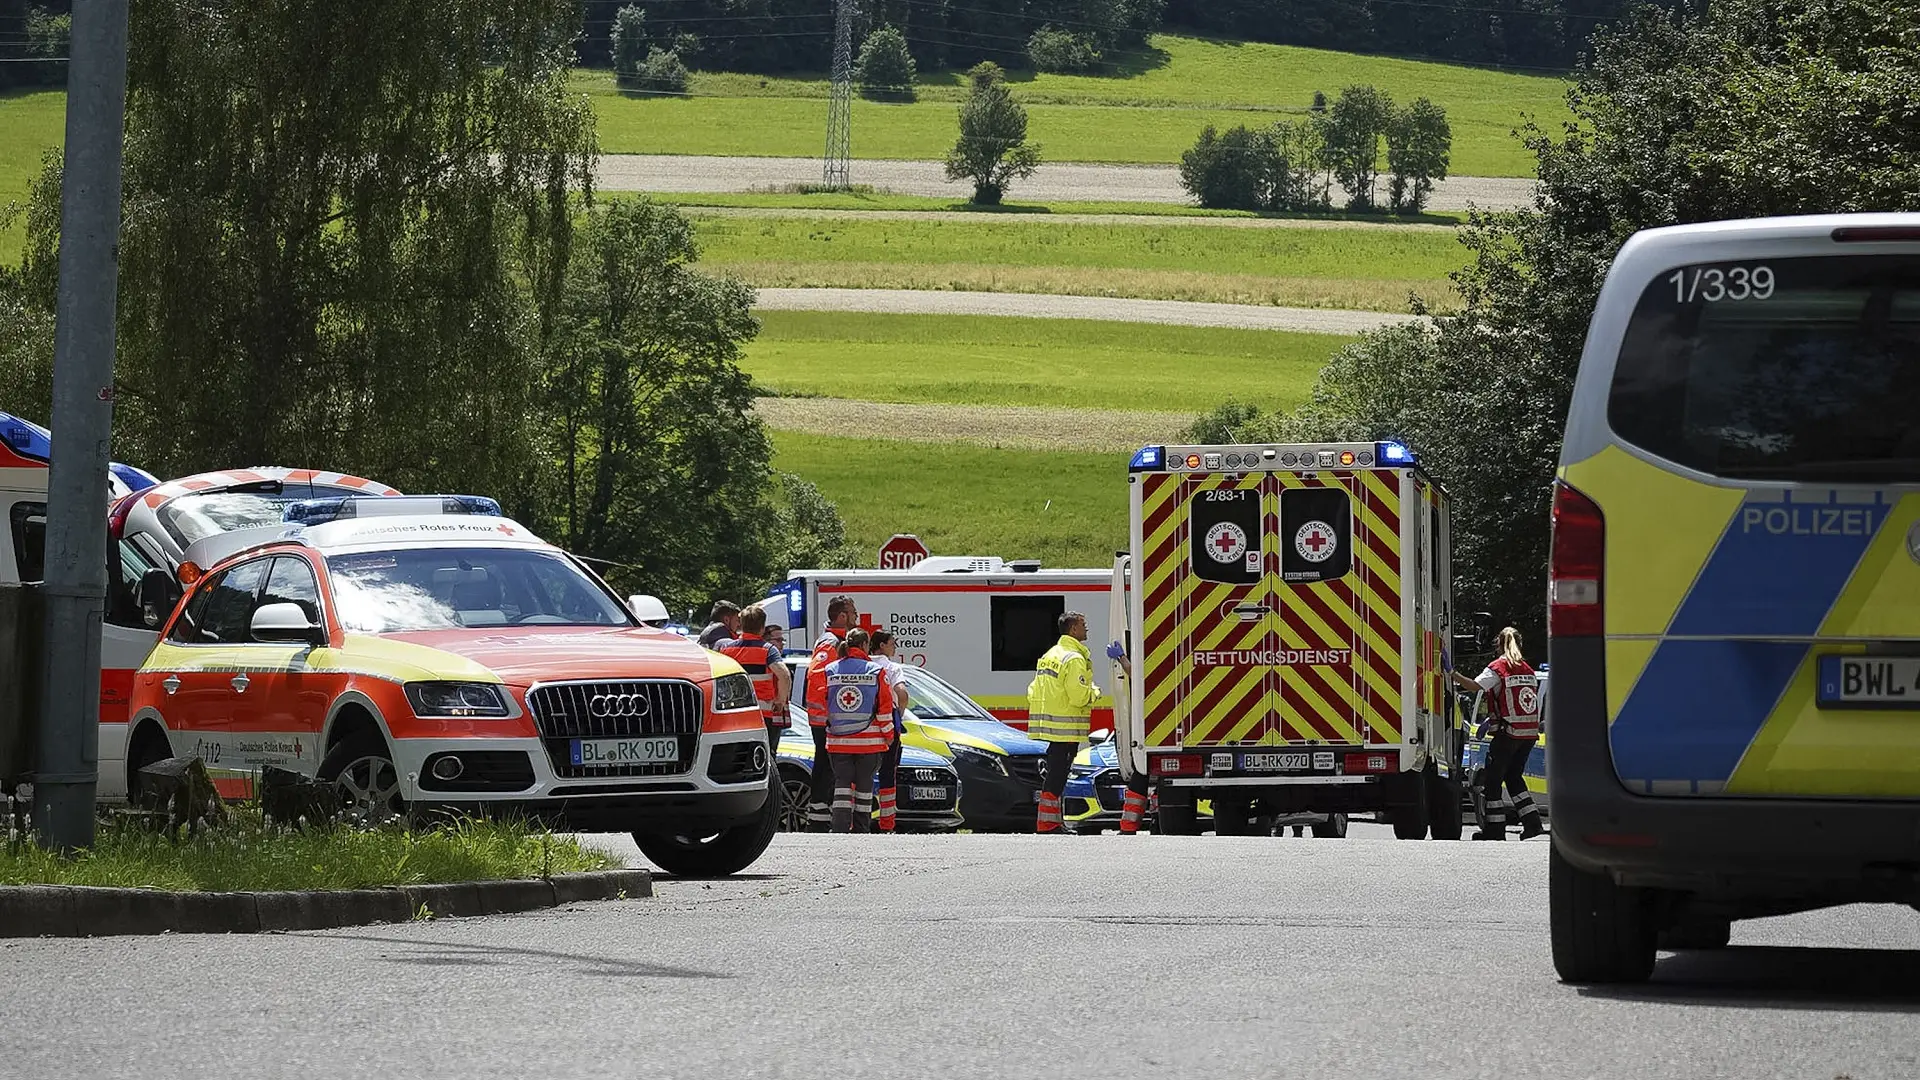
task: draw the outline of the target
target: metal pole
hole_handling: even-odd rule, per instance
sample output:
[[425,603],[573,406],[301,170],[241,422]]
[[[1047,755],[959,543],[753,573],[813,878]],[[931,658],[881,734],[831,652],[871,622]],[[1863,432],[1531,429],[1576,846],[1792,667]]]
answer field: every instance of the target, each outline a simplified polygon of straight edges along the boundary
[[856,0],[837,0],[831,73],[830,103],[827,145],[823,169],[824,186],[834,190],[846,190],[850,185],[850,125],[853,69],[852,28],[856,13]]
[[101,629],[105,601],[109,442],[111,426],[129,0],[75,0],[72,16],[62,200],[44,594],[47,619],[47,651],[38,767],[34,779],[34,820],[40,844],[63,852],[90,846],[94,838],[94,803],[97,778]]

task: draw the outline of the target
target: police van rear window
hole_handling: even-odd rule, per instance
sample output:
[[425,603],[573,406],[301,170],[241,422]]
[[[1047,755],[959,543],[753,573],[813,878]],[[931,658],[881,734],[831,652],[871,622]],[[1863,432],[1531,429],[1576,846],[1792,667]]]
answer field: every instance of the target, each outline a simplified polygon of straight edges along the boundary
[[1621,440],[1683,466],[1730,479],[1866,482],[1920,479],[1920,255],[1762,259],[1688,266],[1656,276],[1641,295],[1625,336],[1608,402],[1608,424]]

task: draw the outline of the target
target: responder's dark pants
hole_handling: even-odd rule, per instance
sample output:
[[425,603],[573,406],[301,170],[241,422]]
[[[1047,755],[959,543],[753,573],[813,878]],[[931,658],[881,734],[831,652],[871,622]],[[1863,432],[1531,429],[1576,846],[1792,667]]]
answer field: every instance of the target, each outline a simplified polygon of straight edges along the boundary
[[1048,742],[1045,763],[1045,773],[1042,790],[1051,796],[1060,797],[1070,777],[1072,765],[1081,745],[1076,742]]
[[834,771],[832,759],[826,747],[827,731],[825,725],[814,725],[811,729],[814,747],[807,819],[807,832],[829,832],[834,789]]
[[882,753],[876,752],[861,754],[832,754],[834,772],[843,778],[836,790],[831,812],[832,831],[838,833],[856,832],[863,833],[872,831],[872,821],[875,775]]
[[1525,767],[1531,752],[1537,742],[1536,738],[1515,738],[1504,733],[1493,735],[1481,780],[1486,817],[1482,824],[1482,834],[1503,835],[1508,823],[1523,823],[1531,831],[1539,828],[1539,814],[1525,780]]

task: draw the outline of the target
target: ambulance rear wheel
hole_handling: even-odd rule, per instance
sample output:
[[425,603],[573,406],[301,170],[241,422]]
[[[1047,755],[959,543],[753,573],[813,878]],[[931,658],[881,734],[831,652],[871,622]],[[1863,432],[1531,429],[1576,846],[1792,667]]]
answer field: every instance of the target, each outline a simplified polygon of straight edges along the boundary
[[1243,836],[1254,835],[1254,815],[1248,806],[1215,799],[1212,806],[1215,834],[1221,836]]
[[1424,772],[1405,773],[1394,779],[1393,787],[1397,790],[1397,801],[1389,808],[1389,815],[1397,838],[1405,840],[1424,840],[1428,830],[1428,807]]
[[1160,801],[1157,816],[1157,830],[1161,835],[1178,836],[1194,836],[1199,834],[1197,811],[1194,804],[1172,802],[1163,797]]
[[1324,819],[1313,822],[1310,829],[1315,838],[1343,838],[1347,836],[1349,819],[1347,813],[1334,813],[1326,815]]
[[1556,971],[1564,982],[1585,984],[1636,983],[1647,981],[1653,970],[1657,941],[1652,896],[1647,890],[1620,886],[1605,874],[1587,872],[1569,863],[1554,846],[1550,852],[1549,894],[1551,947]]
[[1426,780],[1426,796],[1430,834],[1433,840],[1459,841],[1464,833],[1464,821],[1461,786],[1457,777],[1441,777],[1436,769],[1431,769]]
[[739,872],[751,865],[766,851],[781,823],[785,801],[782,783],[771,783],[761,810],[754,818],[711,835],[684,835],[666,831],[633,833],[633,839],[643,855],[661,869],[677,877],[725,877]]

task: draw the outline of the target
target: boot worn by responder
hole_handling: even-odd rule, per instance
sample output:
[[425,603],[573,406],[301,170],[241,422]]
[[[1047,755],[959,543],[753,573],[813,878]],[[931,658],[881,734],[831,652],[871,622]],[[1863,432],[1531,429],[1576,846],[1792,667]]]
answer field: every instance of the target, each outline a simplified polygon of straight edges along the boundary
[[1042,790],[1038,797],[1038,806],[1036,826],[1036,832],[1040,834],[1052,834],[1064,832],[1064,822],[1061,797]]
[[836,787],[831,812],[831,831],[835,833],[849,833],[855,831],[856,819],[855,791],[852,786]]
[[1473,839],[1482,840],[1501,841],[1505,839],[1506,823],[1508,815],[1507,803],[1503,800],[1489,803],[1480,828],[1474,835]]
[[897,818],[896,813],[896,788],[882,788],[877,791],[878,809],[877,827],[880,832],[892,833],[896,831]]
[[1133,835],[1139,832],[1142,820],[1148,808],[1148,796],[1130,789],[1125,792],[1119,830],[1121,835]]
[[874,800],[872,794],[855,791],[852,809],[852,833],[867,833],[872,831]]
[[1530,791],[1521,794],[1514,799],[1514,805],[1522,830],[1520,836],[1522,840],[1545,834],[1546,830],[1543,825],[1540,812]]

